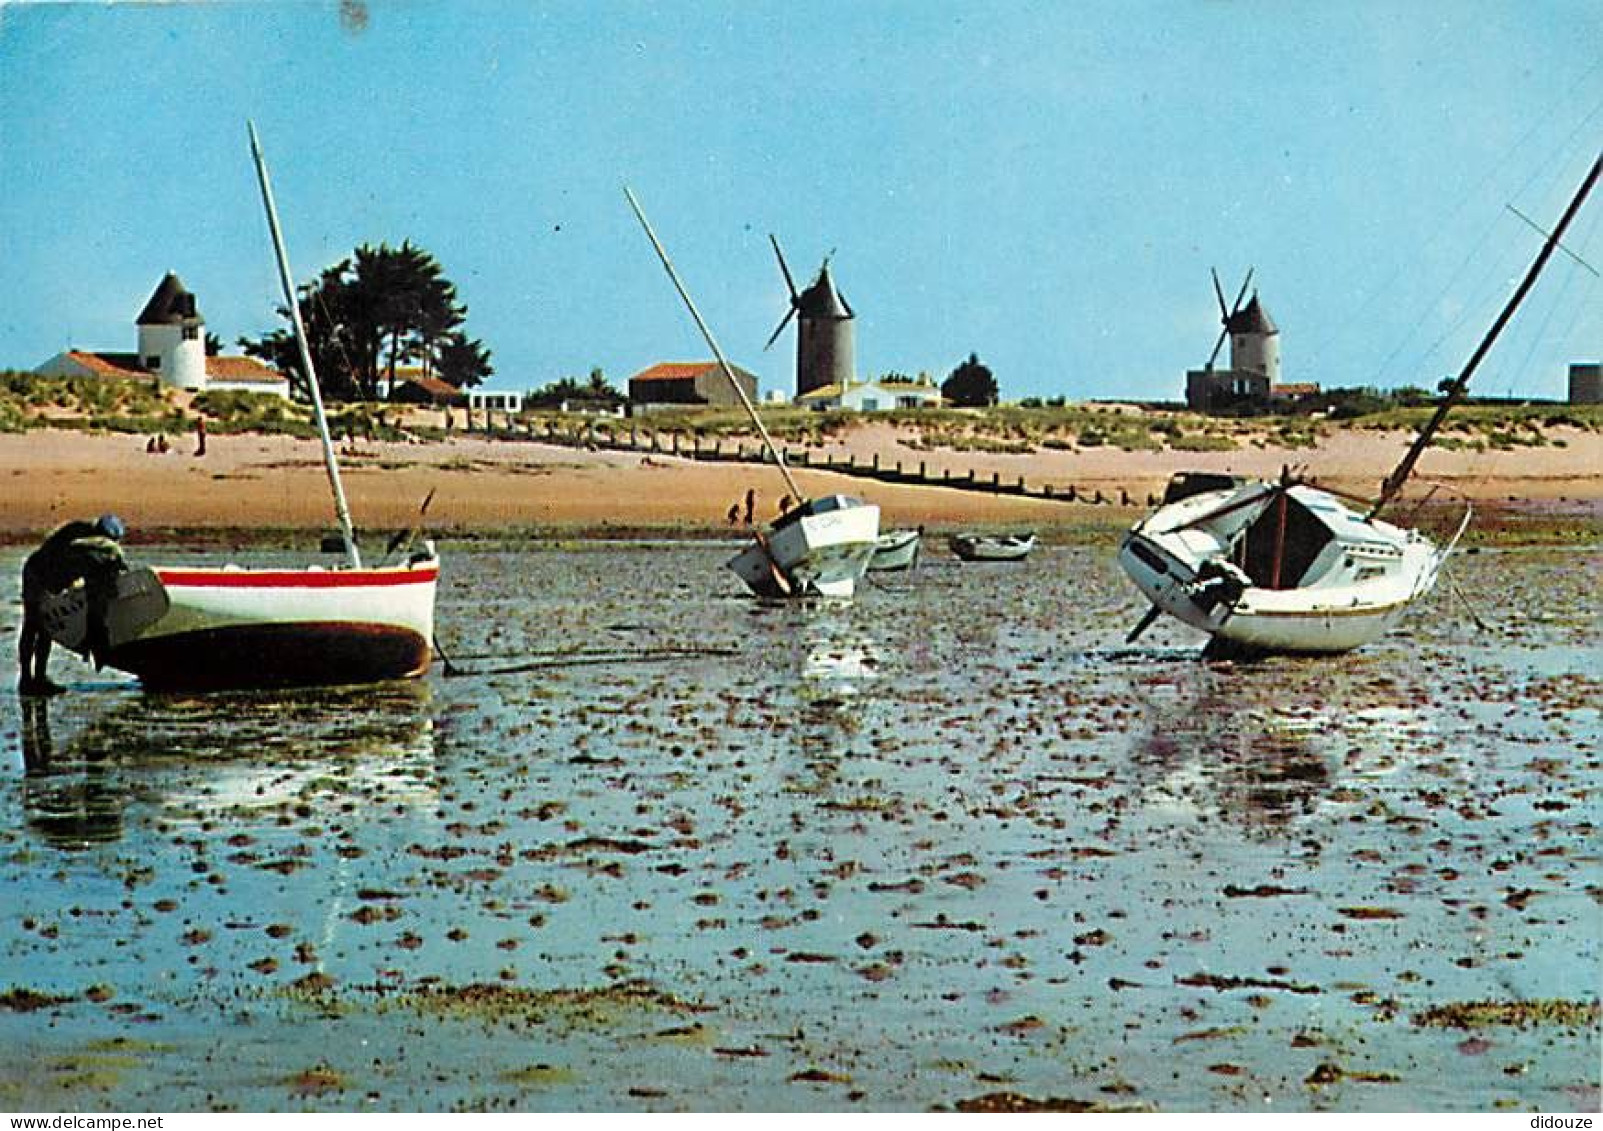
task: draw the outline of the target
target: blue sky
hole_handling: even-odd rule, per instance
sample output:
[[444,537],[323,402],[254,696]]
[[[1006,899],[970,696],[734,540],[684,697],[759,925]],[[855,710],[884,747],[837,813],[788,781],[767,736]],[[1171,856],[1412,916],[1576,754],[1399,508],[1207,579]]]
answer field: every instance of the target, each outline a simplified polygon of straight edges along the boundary
[[[132,320],[165,271],[177,270],[224,341],[270,329],[276,281],[243,126],[254,118],[270,161],[293,268],[303,280],[363,243],[414,241],[436,255],[469,309],[467,329],[493,350],[494,387],[524,389],[601,366],[617,382],[653,362],[707,356],[627,207],[620,186],[633,185],[731,359],[785,390],[793,387],[793,333],[761,352],[787,301],[766,237],[776,231],[800,282],[832,248],[834,277],[855,309],[859,374],[947,372],[972,351],[994,369],[1005,397],[1180,398],[1185,369],[1204,362],[1219,325],[1208,269],[1217,265],[1232,295],[1247,267],[1282,335],[1283,379],[1336,385],[1432,383],[1459,368],[1541,242],[1507,206],[1550,226],[1603,142],[1603,5],[1594,0],[1050,2],[563,3],[374,1],[0,5],[0,366],[32,367],[65,347],[132,349]],[[1603,358],[1603,280],[1559,256],[1476,378],[1473,392],[1563,397],[1568,362]],[[1567,245],[1603,271],[1603,197],[1580,215]]]

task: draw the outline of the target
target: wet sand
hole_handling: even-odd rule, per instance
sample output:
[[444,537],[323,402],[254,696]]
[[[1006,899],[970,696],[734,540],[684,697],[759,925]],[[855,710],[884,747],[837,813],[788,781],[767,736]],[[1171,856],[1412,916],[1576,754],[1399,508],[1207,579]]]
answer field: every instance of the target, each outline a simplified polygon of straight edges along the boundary
[[1104,547],[1046,546],[1021,566],[961,566],[939,552],[913,576],[878,579],[852,604],[765,605],[748,600],[720,564],[732,546],[680,543],[503,550],[448,545],[440,638],[465,674],[373,689],[274,696],[156,697],[63,660],[73,692],[42,707],[0,701],[0,877],[8,896],[0,920],[0,1106],[16,1110],[869,1110],[982,1109],[1595,1111],[1599,1102],[1599,682],[1595,673],[1595,557],[1554,549],[1484,551],[1455,557],[1449,572],[1494,628],[1479,634],[1441,587],[1391,637],[1348,657],[1242,666],[1198,664],[1196,637],[1161,622],[1133,649],[1121,637],[1142,610]]

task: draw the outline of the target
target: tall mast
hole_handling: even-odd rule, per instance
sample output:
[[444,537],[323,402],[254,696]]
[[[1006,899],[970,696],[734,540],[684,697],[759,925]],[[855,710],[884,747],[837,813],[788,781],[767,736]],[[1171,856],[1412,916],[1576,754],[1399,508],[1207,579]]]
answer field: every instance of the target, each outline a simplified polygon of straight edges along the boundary
[[1433,415],[1396,468],[1383,482],[1380,496],[1366,516],[1366,520],[1375,518],[1403,487],[1417,462],[1449,411],[1463,396],[1471,376],[1533,284],[1603,170],[1603,155],[1594,163],[1553,232],[1548,238],[1520,284],[1459,375],[1444,391],[1445,395]]
[[350,567],[361,569],[361,560],[333,446],[321,394],[296,296],[263,154],[252,122],[247,121],[251,147],[275,252],[281,285],[292,323],[300,357],[312,402],[322,448],[326,473],[333,493],[336,513]]
[[805,499],[776,445],[758,416],[754,406],[739,383],[710,329],[702,318],[630,188],[626,185],[623,190],[631,206],[659,257],[666,271],[707,343],[714,353],[722,371],[744,407],[768,451],[784,478],[794,498],[799,502]]

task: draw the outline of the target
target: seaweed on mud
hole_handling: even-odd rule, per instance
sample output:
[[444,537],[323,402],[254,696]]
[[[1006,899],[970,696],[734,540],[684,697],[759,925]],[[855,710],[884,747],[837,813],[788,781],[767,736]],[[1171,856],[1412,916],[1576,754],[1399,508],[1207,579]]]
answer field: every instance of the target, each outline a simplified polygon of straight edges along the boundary
[[344,1077],[336,1070],[323,1064],[318,1064],[290,1076],[282,1081],[291,1093],[298,1096],[318,1096],[331,1091],[344,1091],[346,1087]]
[[1320,994],[1324,992],[1320,987],[1278,980],[1216,975],[1200,973],[1175,978],[1175,983],[1184,986],[1213,989],[1219,991],[1249,988],[1255,989],[1280,990],[1307,995]]
[[483,983],[455,986],[440,984],[420,985],[409,991],[389,996],[392,1002],[424,1013],[447,1014],[504,1018],[509,1016],[536,1017],[557,1013],[600,1021],[607,1020],[613,1012],[654,1010],[683,1014],[710,1012],[713,1007],[676,996],[642,981],[623,981],[606,986],[590,988],[543,990]]
[[1141,1111],[1145,1108],[1118,1107],[1111,1106],[1101,1101],[1089,1101],[1063,1097],[1036,1098],[1014,1092],[1005,1091],[988,1093],[977,1097],[958,1101],[953,1105],[956,1111],[964,1113],[1077,1113]]
[[1413,1015],[1412,1021],[1415,1026],[1465,1029],[1504,1026],[1523,1028],[1548,1025],[1570,1028],[1596,1026],[1603,1015],[1603,1005],[1598,1001],[1575,1001],[1560,999],[1525,1001],[1487,1001],[1455,1003],[1432,1007]]
[[1304,1082],[1307,1087],[1314,1089],[1345,1081],[1368,1083],[1399,1083],[1402,1078],[1395,1073],[1383,1071],[1351,1070],[1330,1062],[1321,1062],[1309,1075]]
[[14,987],[0,993],[0,1011],[21,1013],[32,1012],[70,1003],[77,999],[71,996],[55,995],[25,987]]
[[578,1077],[571,1069],[545,1063],[541,1063],[503,1071],[498,1078],[503,1082],[527,1088],[548,1087],[570,1083]]

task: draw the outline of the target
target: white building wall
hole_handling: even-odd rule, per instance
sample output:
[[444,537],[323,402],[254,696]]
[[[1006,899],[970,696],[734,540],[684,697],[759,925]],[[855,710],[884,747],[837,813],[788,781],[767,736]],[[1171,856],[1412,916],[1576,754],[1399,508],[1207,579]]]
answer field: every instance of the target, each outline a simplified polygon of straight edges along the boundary
[[887,411],[899,408],[918,408],[938,404],[939,398],[938,390],[931,388],[926,396],[905,385],[886,386],[871,382],[852,385],[836,396],[810,402],[810,407],[817,411],[840,409],[857,412]]
[[277,383],[253,382],[236,382],[208,377],[205,386],[206,391],[225,392],[238,392],[277,396],[286,401],[292,400],[288,381]]
[[[168,323],[138,326],[138,351],[142,364],[159,373],[162,383],[178,388],[197,391],[207,388],[204,341],[204,325],[197,322],[189,327]],[[185,337],[186,329],[191,336]]]
[[1243,333],[1231,335],[1231,370],[1248,371],[1267,375],[1272,383],[1278,383],[1280,374],[1280,351],[1278,334],[1267,335]]
[[476,409],[485,408],[496,411],[521,411],[523,394],[515,392],[468,390],[467,397],[469,407]]

